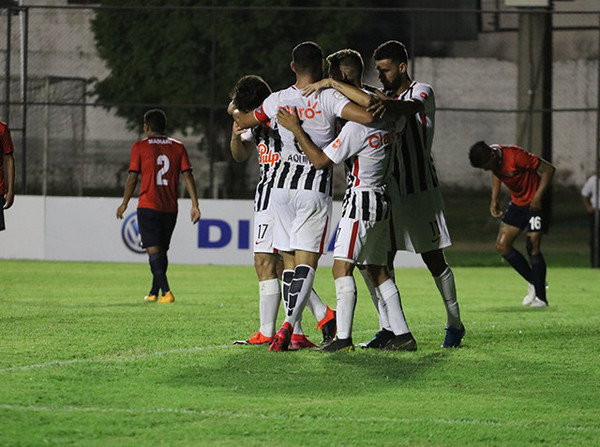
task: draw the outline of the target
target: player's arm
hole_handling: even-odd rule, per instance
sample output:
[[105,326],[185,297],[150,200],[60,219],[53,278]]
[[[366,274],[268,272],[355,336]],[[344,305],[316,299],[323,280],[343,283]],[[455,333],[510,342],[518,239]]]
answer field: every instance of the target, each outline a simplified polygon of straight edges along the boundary
[[349,121],[353,121],[361,124],[368,125],[372,123],[377,120],[374,115],[368,112],[367,108],[358,105],[352,102],[350,102],[343,107],[341,114],[341,118]]
[[7,192],[5,196],[5,202],[4,209],[10,208],[14,202],[14,195],[15,173],[15,160],[13,154],[4,154],[4,165],[6,168],[6,180]]
[[391,98],[386,98],[378,95],[374,103],[366,109],[375,116],[381,118],[385,115],[387,119],[394,119],[399,118],[402,116],[407,116],[414,115],[418,113],[423,113],[425,110],[425,106],[423,102],[414,99],[402,100],[398,100]]
[[551,164],[544,159],[540,159],[540,162],[536,170],[537,173],[540,177],[540,182],[537,190],[532,199],[530,205],[530,209],[535,210],[542,210],[542,198],[544,194],[551,182],[555,172],[556,168]]
[[238,162],[246,161],[250,156],[256,149],[256,145],[249,141],[246,141],[241,138],[241,136],[245,131],[244,129],[240,128],[238,124],[234,121],[232,128],[232,133],[230,143],[230,148],[232,155],[233,159]]
[[582,194],[582,200],[587,213],[593,213],[594,211],[593,204],[592,206],[591,198],[588,196],[583,196]]
[[121,205],[117,208],[116,215],[118,219],[122,219],[123,215],[127,208],[129,201],[133,195],[135,191],[137,184],[139,173],[135,171],[130,171],[127,178],[125,185],[123,199]]
[[317,82],[310,84],[302,89],[303,96],[309,96],[310,94],[317,93],[321,90],[327,88],[333,88],[355,103],[365,107],[369,106],[376,100],[371,95],[353,85],[337,81],[331,78],[325,78]]
[[239,110],[232,101],[229,105],[227,111],[233,118],[240,128],[244,129],[256,126],[260,123],[253,110],[246,112]]
[[500,217],[503,213],[500,207],[499,200],[498,199],[501,187],[501,181],[497,176],[492,173],[492,185],[490,207],[490,214],[494,217]]
[[185,170],[182,174],[186,187],[192,203],[191,213],[190,214],[192,223],[194,224],[198,222],[201,217],[201,214],[198,203],[198,198],[195,180],[191,170]]
[[300,124],[296,109],[294,107],[293,113],[289,113],[284,109],[279,109],[277,116],[277,120],[280,125],[292,132],[299,145],[305,154],[316,169],[322,169],[332,163],[332,160],[318,147],[314,144],[310,138],[302,128]]

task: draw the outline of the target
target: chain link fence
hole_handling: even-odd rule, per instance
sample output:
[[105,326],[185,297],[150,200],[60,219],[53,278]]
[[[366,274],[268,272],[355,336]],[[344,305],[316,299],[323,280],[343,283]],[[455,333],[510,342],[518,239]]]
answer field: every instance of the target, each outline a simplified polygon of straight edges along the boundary
[[[267,34],[275,22],[284,27],[306,27],[302,40],[317,40],[322,35],[309,27],[306,19],[323,10],[333,14],[342,14],[349,28],[368,16],[373,24],[369,31],[349,33],[347,40],[322,46],[326,54],[347,47],[360,50],[366,62],[365,83],[380,85],[370,55],[377,44],[389,39],[403,40],[408,46],[412,78],[432,84],[436,94],[437,112],[433,154],[448,203],[460,203],[465,190],[487,192],[475,193],[482,205],[476,212],[486,214],[489,177],[469,167],[466,150],[481,138],[491,143],[526,143],[537,136],[523,128],[523,118],[546,112],[551,118],[551,160],[558,168],[555,185],[565,191],[565,210],[574,217],[567,224],[586,231],[578,190],[595,168],[598,148],[598,108],[600,12],[593,9],[595,2],[584,2],[588,10],[577,12],[562,11],[570,2],[556,2],[551,14],[552,32],[551,72],[552,98],[550,110],[520,107],[518,97],[520,23],[531,10],[508,8],[499,0],[460,1],[458,10],[421,10],[417,1],[412,8],[262,8],[219,6],[196,8],[171,8],[199,25],[233,29],[201,44],[203,54],[190,54],[190,58],[201,58],[201,68],[209,73],[210,85],[198,85],[198,89],[212,92],[201,101],[175,101],[169,104],[145,103],[100,104],[92,94],[95,83],[111,74],[106,61],[100,58],[90,25],[99,7],[13,7],[0,9],[0,119],[10,122],[16,149],[18,194],[85,195],[120,196],[123,190],[132,142],[142,137],[141,121],[137,129],[116,113],[119,105],[133,107],[141,116],[149,107],[162,107],[173,113],[197,114],[201,123],[194,129],[172,135],[187,144],[202,198],[252,198],[258,171],[255,159],[239,166],[229,156],[230,120],[225,111],[229,98],[216,89],[226,80],[218,66],[240,58],[248,67],[235,75],[260,74],[274,87],[282,88],[294,81],[290,72],[287,79],[270,79],[271,73],[256,73],[255,59],[287,54],[301,40],[278,39],[269,47],[247,52],[256,36],[235,34],[235,20],[251,20]],[[139,19],[148,20],[169,13],[169,8],[127,8],[117,12],[128,15],[132,27],[145,25]],[[225,54],[222,35],[238,41],[245,50],[239,54]],[[337,194],[344,190],[343,172],[336,170]],[[169,42],[163,42],[165,51],[170,51]],[[530,95],[537,94],[533,81]],[[177,77],[177,67],[168,75]]]

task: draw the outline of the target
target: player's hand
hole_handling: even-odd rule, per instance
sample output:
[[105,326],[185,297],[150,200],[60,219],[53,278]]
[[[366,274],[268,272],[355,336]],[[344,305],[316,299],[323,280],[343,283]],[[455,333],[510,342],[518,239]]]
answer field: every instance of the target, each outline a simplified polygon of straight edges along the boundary
[[286,110],[282,108],[278,110],[277,117],[277,122],[283,127],[294,133],[294,131],[300,128],[299,118],[298,116],[296,107],[293,108],[293,113],[291,113]]
[[12,192],[7,192],[5,196],[5,200],[4,209],[8,209],[13,205],[14,201],[14,192],[10,191]]
[[497,202],[492,202],[490,205],[490,212],[493,217],[501,217],[503,214],[503,212],[500,207],[498,202],[496,201]]
[[530,210],[537,211],[541,211],[542,209],[542,203],[541,198],[536,198],[538,197],[534,196],[529,206]]
[[232,127],[232,139],[239,139],[239,138],[246,130],[247,129],[242,129],[234,120]]
[[227,111],[229,115],[233,115],[234,110],[238,109],[237,108],[234,102],[232,101],[231,100],[228,106]]
[[317,82],[308,85],[302,89],[302,96],[307,97],[314,93],[316,95],[320,90],[332,87],[332,78],[325,78]]
[[116,217],[119,219],[123,219],[123,215],[127,208],[127,205],[125,204],[121,204],[117,209],[116,213]]
[[198,207],[192,207],[191,212],[190,214],[192,223],[195,224],[199,221],[201,217],[201,213]]
[[382,118],[387,110],[386,102],[387,101],[379,97],[372,97],[371,101],[371,105],[367,106],[367,111],[371,113],[374,116],[378,118]]

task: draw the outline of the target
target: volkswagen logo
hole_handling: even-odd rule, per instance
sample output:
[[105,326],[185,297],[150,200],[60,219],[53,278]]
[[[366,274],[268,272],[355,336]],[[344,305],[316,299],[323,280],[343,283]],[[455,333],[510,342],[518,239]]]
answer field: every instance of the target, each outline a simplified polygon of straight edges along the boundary
[[121,233],[123,241],[128,249],[138,254],[142,254],[146,253],[145,249],[141,247],[141,236],[137,219],[137,212],[134,212],[127,216],[123,223]]

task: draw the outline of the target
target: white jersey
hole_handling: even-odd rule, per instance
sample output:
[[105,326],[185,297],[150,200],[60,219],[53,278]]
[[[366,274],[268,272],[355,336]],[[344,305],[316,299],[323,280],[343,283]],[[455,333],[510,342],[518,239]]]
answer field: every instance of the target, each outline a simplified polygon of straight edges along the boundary
[[597,181],[596,179],[596,175],[593,175],[587,179],[581,190],[581,195],[585,197],[589,197],[593,207],[596,209],[600,209],[600,205],[598,201],[596,186]]
[[274,131],[270,126],[260,125],[249,129],[240,136],[244,141],[250,141],[256,144],[259,164],[260,174],[255,193],[254,207],[254,211],[258,212],[266,210],[269,206],[275,168],[279,160],[281,149],[281,141],[278,132]]
[[342,216],[365,221],[380,221],[388,218],[388,200],[385,194],[385,189],[389,174],[391,155],[390,139],[393,134],[385,129],[369,127],[353,122],[347,122],[335,140],[322,150],[336,164],[344,161],[347,173],[347,187],[342,206]]
[[317,96],[304,97],[300,91],[294,85],[286,89],[276,92],[267,97],[261,106],[254,111],[254,116],[261,122],[271,121],[272,127],[280,133],[282,145],[279,163],[273,184],[273,188],[290,189],[304,189],[316,191],[332,196],[332,167],[319,170],[315,169],[301,149],[298,143],[290,131],[276,124],[276,114],[280,108],[284,108],[290,112],[295,107],[298,113],[302,127],[317,147],[322,148],[331,142],[335,136],[335,119],[341,116],[342,110],[350,102],[347,98],[333,89],[322,90]]
[[412,117],[408,117],[405,123],[400,120],[396,123],[396,132],[402,132],[402,139],[395,149],[396,155],[393,168],[393,175],[401,196],[413,194],[437,188],[439,183],[431,152],[434,133],[435,115],[435,103],[434,92],[430,85],[413,81],[409,88],[395,99],[400,100],[407,100],[411,99],[424,103],[424,112],[416,114]]

